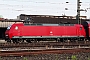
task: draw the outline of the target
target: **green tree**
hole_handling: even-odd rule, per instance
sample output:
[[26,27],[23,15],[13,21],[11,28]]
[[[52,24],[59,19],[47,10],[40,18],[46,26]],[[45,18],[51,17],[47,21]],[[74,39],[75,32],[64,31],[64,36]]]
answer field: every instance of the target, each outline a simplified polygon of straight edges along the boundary
[[74,55],[72,55],[71,59],[73,60],[77,60],[77,57]]
[[28,60],[25,56],[24,59],[24,60]]
[[90,58],[87,59],[90,60]]
[[56,54],[56,59],[54,60],[58,60],[58,56]]
[[3,18],[2,14],[1,16],[0,14],[0,18]]
[[67,57],[66,60],[68,60],[69,59],[67,55]]

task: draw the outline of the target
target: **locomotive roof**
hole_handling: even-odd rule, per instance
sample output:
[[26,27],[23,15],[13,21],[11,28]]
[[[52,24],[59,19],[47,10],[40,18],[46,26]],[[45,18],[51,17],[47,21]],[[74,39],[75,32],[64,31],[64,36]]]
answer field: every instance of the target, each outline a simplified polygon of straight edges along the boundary
[[74,26],[76,24],[42,24],[38,23],[40,24],[36,23],[28,24],[25,23],[24,25],[29,26]]

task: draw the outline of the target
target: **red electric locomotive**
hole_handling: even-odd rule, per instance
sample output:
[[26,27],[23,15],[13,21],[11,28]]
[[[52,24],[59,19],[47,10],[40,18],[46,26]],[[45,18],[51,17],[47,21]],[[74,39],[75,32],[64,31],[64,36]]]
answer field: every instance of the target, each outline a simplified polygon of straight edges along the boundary
[[13,41],[14,43],[17,42],[24,42],[22,41],[30,42],[34,40],[37,41],[43,40],[47,40],[51,39],[60,41],[69,40],[78,40],[76,39],[84,40],[82,39],[86,38],[86,31],[84,26],[83,25],[75,24],[40,24],[32,23],[28,24],[20,23],[16,23],[14,24],[9,26],[6,31],[5,33],[6,39],[4,39],[8,42],[9,42]]

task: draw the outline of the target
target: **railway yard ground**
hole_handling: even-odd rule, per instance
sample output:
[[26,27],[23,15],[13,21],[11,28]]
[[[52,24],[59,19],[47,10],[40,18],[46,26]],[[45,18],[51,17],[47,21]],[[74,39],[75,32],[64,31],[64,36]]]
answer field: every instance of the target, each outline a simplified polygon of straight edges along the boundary
[[9,59],[16,60],[90,60],[90,44],[89,40],[88,42],[77,42],[79,43],[75,42],[71,43],[70,42],[68,43],[64,42],[66,43],[62,42],[64,43],[60,42],[56,42],[58,43],[52,42],[48,42],[40,43],[42,42],[33,43],[35,42],[31,43],[27,44],[28,43],[21,43],[17,44],[16,42],[16,44],[10,43],[12,44],[8,43],[7,43],[3,40],[1,40],[0,43],[0,60],[11,60]]
[[63,53],[65,54],[36,54],[25,56],[14,56],[4,57],[0,57],[1,60],[90,60],[90,53],[79,53],[71,54],[67,54]]
[[1,38],[0,43],[6,43],[6,42],[3,38],[2,40]]

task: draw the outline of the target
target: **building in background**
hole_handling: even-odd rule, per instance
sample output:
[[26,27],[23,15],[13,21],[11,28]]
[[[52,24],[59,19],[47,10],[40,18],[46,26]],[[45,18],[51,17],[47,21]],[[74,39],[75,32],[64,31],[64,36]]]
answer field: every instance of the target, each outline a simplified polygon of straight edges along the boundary
[[[16,18],[19,20],[20,20],[24,21],[28,18],[35,23],[69,23],[73,24],[77,23],[76,16],[65,16],[67,15],[60,16],[46,15],[31,15],[21,14]],[[89,19],[86,18],[88,17],[86,16],[80,16],[80,18],[82,21],[82,22]]]

